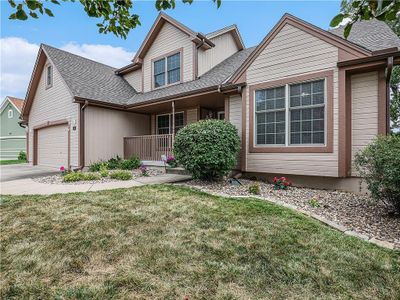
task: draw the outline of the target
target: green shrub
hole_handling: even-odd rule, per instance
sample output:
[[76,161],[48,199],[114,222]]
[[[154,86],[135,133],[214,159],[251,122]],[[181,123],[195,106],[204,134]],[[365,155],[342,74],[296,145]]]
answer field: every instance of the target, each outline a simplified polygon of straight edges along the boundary
[[18,160],[22,161],[26,161],[27,159],[27,157],[26,152],[22,151],[20,151],[18,156]]
[[382,199],[383,201],[391,203],[396,210],[400,213],[400,136],[393,136],[381,136],[377,138],[363,150],[359,152],[355,155],[355,166],[360,175],[365,181],[371,194],[374,199],[378,200]]
[[108,169],[112,170],[114,169],[118,169],[120,168],[120,164],[122,160],[118,155],[114,158],[109,159],[107,163],[108,165]]
[[103,164],[107,164],[107,163],[103,161],[99,161],[97,162],[91,163],[89,166],[89,171],[92,172],[99,172],[101,167]]
[[102,178],[103,177],[108,177],[109,173],[108,168],[106,163],[103,163],[100,165],[99,172]]
[[261,189],[259,184],[257,183],[250,185],[249,188],[249,193],[257,195],[261,194]]
[[218,120],[204,120],[195,123],[189,124],[178,132],[175,139],[174,148],[175,159],[196,178],[211,180],[219,178],[227,174],[237,163],[237,158],[240,148],[240,139],[236,128],[229,122]]
[[128,171],[115,171],[110,174],[110,178],[120,180],[128,180],[132,179],[132,173]]
[[74,172],[69,172],[63,176],[63,181],[65,182],[69,182],[86,181],[99,180],[100,178],[100,176],[98,174],[94,173]]
[[127,170],[131,170],[139,168],[140,164],[141,166],[141,162],[139,158],[140,157],[134,156],[127,160],[122,160],[120,163],[120,169]]

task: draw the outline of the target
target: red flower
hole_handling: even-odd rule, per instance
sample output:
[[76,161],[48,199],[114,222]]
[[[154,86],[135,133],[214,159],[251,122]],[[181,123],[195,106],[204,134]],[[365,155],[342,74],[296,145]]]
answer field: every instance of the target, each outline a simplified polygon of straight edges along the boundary
[[276,177],[274,177],[273,181],[274,183],[277,182],[278,178]]
[[285,187],[289,186],[289,182],[285,181],[283,184],[285,185],[283,186],[287,186]]
[[281,177],[282,182],[283,181],[286,181],[286,178],[285,177]]
[[65,167],[63,166],[61,166],[60,169],[61,172],[64,172],[65,171]]

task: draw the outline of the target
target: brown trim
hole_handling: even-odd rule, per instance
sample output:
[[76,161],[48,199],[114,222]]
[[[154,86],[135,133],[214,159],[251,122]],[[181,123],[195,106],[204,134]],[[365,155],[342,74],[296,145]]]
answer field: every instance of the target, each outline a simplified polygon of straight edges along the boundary
[[116,70],[115,73],[117,75],[125,75],[129,73],[133,72],[142,68],[142,63],[130,63],[132,64],[128,64],[128,65]]
[[[272,81],[254,85],[249,87],[249,108],[250,106],[249,115],[249,152],[252,153],[333,153],[333,70],[330,71],[327,71],[291,77],[280,80]],[[299,82],[321,79],[322,78],[326,78],[326,83],[327,87],[326,94],[326,122],[327,126],[326,131],[326,145],[322,146],[317,146],[313,145],[309,146],[295,146],[293,145],[281,147],[265,146],[254,146],[254,94],[256,90],[291,84]]]
[[392,52],[388,52],[381,54],[354,59],[350,60],[340,61],[337,64],[338,67],[343,67],[352,66],[360,64],[371,63],[375,62],[376,63],[380,61],[381,61],[385,64],[388,57],[400,57],[400,51],[396,51]]
[[[151,59],[151,90],[155,90],[167,87],[178,84],[183,82],[183,65],[184,67],[183,59],[184,55],[183,54],[184,49],[182,46],[181,48],[171,51],[167,53]],[[180,80],[171,84],[168,84],[168,72],[166,67],[165,72],[165,85],[156,88],[154,85],[155,84],[154,79],[154,62],[164,58],[166,61],[165,63],[167,64],[167,57],[177,54],[178,52],[180,55]]]
[[27,133],[26,131],[26,151],[27,161],[29,162],[29,138],[30,137],[29,134],[29,128]]
[[231,82],[236,83],[241,76],[253,62],[261,53],[265,48],[275,37],[279,33],[283,27],[287,24],[291,25],[297,28],[322,40],[339,48],[345,49],[347,51],[359,57],[367,56],[371,55],[371,51],[365,49],[359,46],[331,33],[311,24],[291,15],[286,13],[278,22],[263,40],[249,56],[241,66],[231,77]]
[[229,121],[230,117],[229,119],[230,105],[230,97],[226,96],[225,98],[224,107],[225,120],[228,121]]
[[378,71],[378,134],[381,135],[386,135],[389,131],[389,129],[387,125],[388,117],[388,103],[387,99],[388,83],[386,79],[385,72],[384,68],[383,70]]
[[84,107],[86,104],[81,103],[79,107],[79,136],[78,140],[79,158],[79,166],[83,168],[84,166],[85,168],[85,120]]
[[141,93],[144,93],[144,67],[142,67],[141,69],[141,73],[142,77],[141,75],[142,79],[141,82],[141,86],[142,88]]
[[194,43],[193,46],[193,56],[192,61],[193,59],[193,80],[197,79],[198,77],[198,48]]
[[240,162],[241,171],[245,172],[247,169],[247,140],[246,142],[247,134],[246,130],[247,122],[246,118],[247,108],[247,91],[248,87],[244,87],[242,91],[242,127],[241,148],[241,164]]
[[71,149],[70,142],[70,128],[69,123],[67,119],[63,119],[59,120],[53,121],[48,121],[42,124],[33,127],[33,159],[32,161],[33,165],[37,165],[38,161],[38,131],[46,128],[58,126],[67,125],[68,135],[67,139],[68,147],[67,145],[68,149],[67,159],[68,169],[70,169],[70,154],[71,152],[70,147]]

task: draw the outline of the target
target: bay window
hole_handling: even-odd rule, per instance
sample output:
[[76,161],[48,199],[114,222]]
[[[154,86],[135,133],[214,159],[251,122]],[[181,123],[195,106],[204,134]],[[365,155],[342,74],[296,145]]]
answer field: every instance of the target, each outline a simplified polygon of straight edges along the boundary
[[255,133],[254,137],[256,146],[279,146],[324,145],[326,132],[325,112],[326,106],[326,96],[325,79],[315,80],[291,84],[291,83],[271,88],[261,89],[255,90],[254,116],[255,118]]

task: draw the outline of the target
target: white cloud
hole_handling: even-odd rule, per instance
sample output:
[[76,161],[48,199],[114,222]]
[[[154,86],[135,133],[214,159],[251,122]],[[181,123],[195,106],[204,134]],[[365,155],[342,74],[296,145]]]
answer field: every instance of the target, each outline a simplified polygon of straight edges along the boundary
[[135,53],[134,52],[130,52],[125,49],[121,47],[114,47],[110,45],[92,44],[79,44],[74,42],[70,42],[61,47],[61,49],[96,61],[115,67],[121,67],[129,63],[133,57]]
[[[0,80],[0,102],[8,95],[23,98],[25,97],[26,92],[39,48],[38,44],[28,42],[26,39],[15,37],[0,38],[0,53],[1,57]],[[121,47],[114,47],[109,45],[93,44],[80,44],[73,42],[69,42],[60,47],[63,50],[115,67],[121,67],[129,63],[135,54]]]
[[14,37],[9,37],[7,38],[1,38],[0,41],[1,68],[0,69],[1,74],[0,79],[0,91],[1,101],[8,95],[24,98],[33,68],[39,47],[39,45],[30,43],[25,39]]

